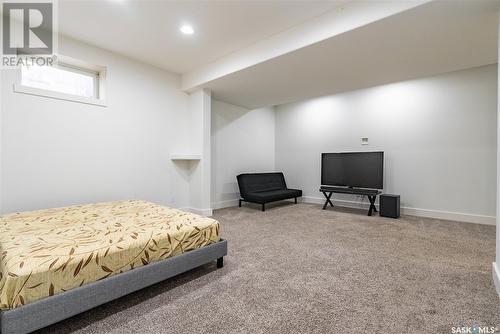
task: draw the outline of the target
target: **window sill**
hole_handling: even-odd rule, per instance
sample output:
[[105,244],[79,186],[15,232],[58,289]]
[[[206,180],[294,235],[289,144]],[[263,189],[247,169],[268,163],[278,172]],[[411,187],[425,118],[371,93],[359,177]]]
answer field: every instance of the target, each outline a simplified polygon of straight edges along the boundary
[[53,91],[37,88],[22,85],[18,84],[14,84],[14,92],[19,93],[50,98],[68,101],[99,106],[103,107],[107,107],[106,101],[101,99],[91,98],[74,95]]
[[195,154],[171,154],[170,158],[172,159],[170,160],[201,160],[201,155]]

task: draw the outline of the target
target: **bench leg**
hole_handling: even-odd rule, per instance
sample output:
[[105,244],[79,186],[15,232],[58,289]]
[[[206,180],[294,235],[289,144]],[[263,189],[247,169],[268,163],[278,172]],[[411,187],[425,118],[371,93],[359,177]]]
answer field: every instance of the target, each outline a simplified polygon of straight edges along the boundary
[[217,268],[223,268],[224,264],[223,257],[221,257],[217,259]]
[[262,212],[266,211],[265,210],[265,203],[263,203],[262,206]]
[[242,201],[243,200],[239,199],[239,207],[243,206],[242,205]]
[[295,204],[297,204],[297,197],[295,197]]

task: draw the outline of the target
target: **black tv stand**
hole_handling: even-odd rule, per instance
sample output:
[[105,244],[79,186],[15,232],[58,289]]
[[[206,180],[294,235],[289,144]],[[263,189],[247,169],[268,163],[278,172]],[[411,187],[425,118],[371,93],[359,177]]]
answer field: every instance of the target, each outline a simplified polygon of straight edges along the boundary
[[320,186],[320,192],[322,192],[326,199],[326,200],[323,206],[323,210],[327,210],[326,209],[329,203],[333,208],[334,206],[331,200],[332,193],[339,193],[359,195],[364,195],[368,197],[370,204],[368,212],[368,216],[372,216],[372,212],[378,212],[375,206],[375,202],[376,198],[381,192],[381,191],[374,189],[364,189],[349,187]]

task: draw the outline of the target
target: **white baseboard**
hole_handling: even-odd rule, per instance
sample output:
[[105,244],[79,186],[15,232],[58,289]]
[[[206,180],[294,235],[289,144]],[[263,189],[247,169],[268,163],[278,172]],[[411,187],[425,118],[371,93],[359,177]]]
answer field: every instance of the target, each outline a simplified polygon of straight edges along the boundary
[[[422,217],[456,221],[489,225],[496,225],[496,218],[492,216],[451,212],[437,210],[423,209],[407,207],[401,207],[401,214]],[[340,207],[344,207],[351,208],[368,210],[369,206],[369,202],[361,202],[335,199],[334,204]],[[212,209],[220,209],[230,207],[234,207],[238,205],[238,199],[237,199],[215,202],[212,203]],[[304,196],[298,199],[299,201],[305,203],[320,204],[324,204],[324,198],[318,197]],[[379,208],[378,203],[375,207]]]
[[496,263],[494,261],[492,264],[492,271],[493,279],[496,289],[497,293],[499,296],[500,299],[500,271]]
[[238,199],[234,199],[232,200],[228,200],[224,201],[214,202],[211,204],[213,210],[226,208],[229,207],[233,207],[238,206],[239,202],[238,204],[239,200]]
[[213,210],[211,209],[201,209],[185,207],[184,208],[180,208],[180,210],[181,210],[197,214],[205,217],[209,217],[213,215]]
[[423,209],[411,208],[406,207],[402,209],[402,214],[408,215],[431,218],[448,220],[487,225],[496,225],[496,217],[492,216],[489,216],[473,214],[459,213],[443,211]]
[[[491,225],[496,225],[496,218],[492,216],[451,212],[436,210],[424,209],[405,207],[401,207],[401,214],[422,217],[448,220],[472,223]],[[369,202],[361,202],[342,200],[335,199],[333,204],[344,207],[369,210]],[[306,196],[302,197],[301,201],[306,203],[323,204],[325,200],[319,197],[312,197]],[[375,205],[378,209],[378,204]]]

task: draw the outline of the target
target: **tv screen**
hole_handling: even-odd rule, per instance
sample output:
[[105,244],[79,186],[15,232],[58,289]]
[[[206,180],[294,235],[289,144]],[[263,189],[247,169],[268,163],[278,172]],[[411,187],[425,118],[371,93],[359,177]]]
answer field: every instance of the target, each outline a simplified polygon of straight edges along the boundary
[[328,186],[342,186],[377,189],[383,189],[383,172],[384,152],[353,152],[349,153],[322,153],[321,178],[321,184]]

